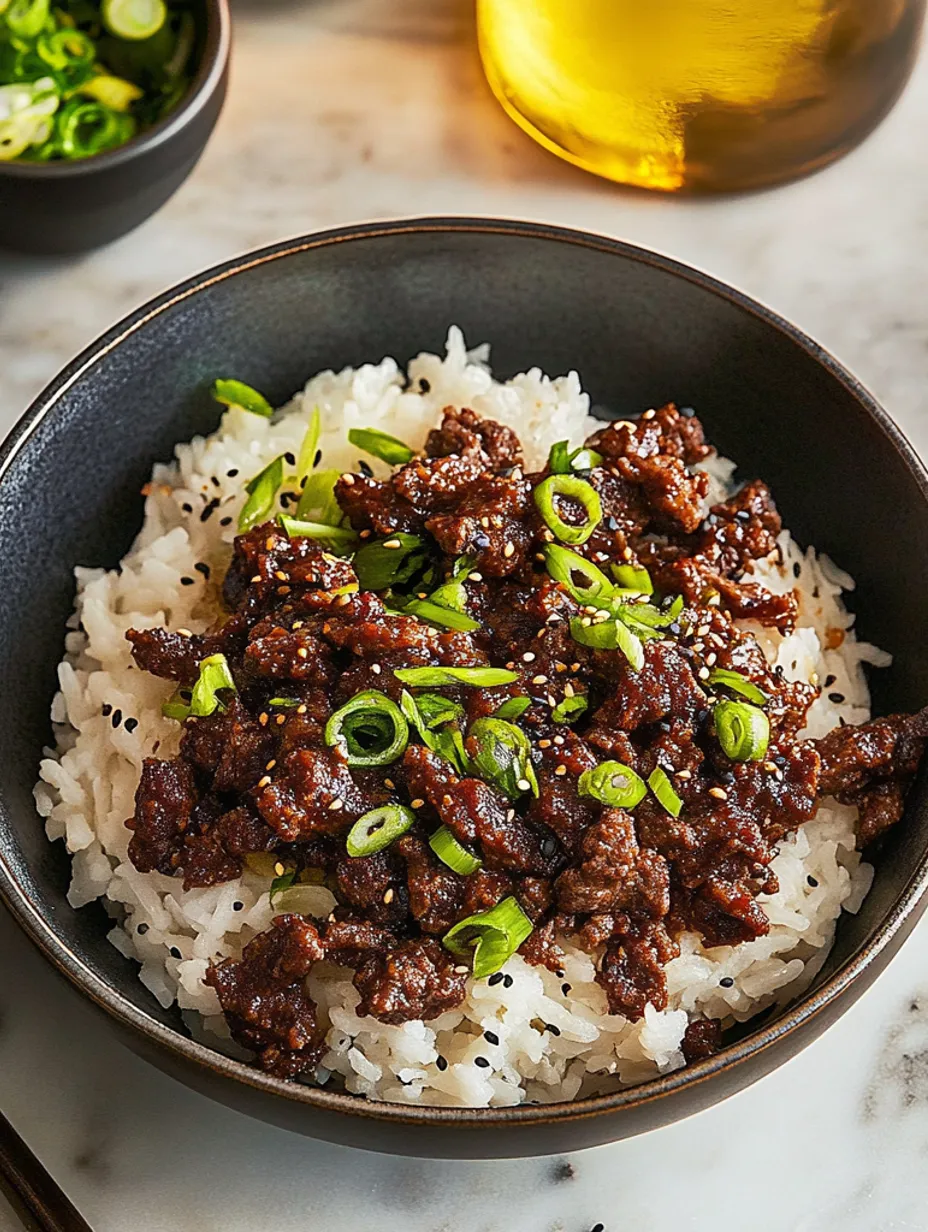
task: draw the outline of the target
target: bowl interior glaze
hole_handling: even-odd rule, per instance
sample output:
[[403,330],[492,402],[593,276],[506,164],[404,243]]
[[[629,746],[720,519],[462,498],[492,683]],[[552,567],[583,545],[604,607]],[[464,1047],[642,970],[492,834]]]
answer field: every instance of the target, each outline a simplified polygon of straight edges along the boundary
[[[61,844],[48,845],[31,799],[37,764],[51,736],[48,713],[77,564],[114,566],[130,544],[143,516],[139,490],[156,460],[170,459],[174,443],[214,428],[220,412],[206,391],[215,374],[235,374],[281,403],[316,370],[441,348],[449,323],[461,324],[470,343],[490,341],[495,373],[506,376],[536,364],[553,374],[576,368],[601,413],[624,417],[671,399],[697,408],[714,443],[738,461],[741,478],[765,477],[798,541],[815,543],[859,579],[852,601],[860,633],[893,653],[896,665],[874,677],[874,705],[880,711],[915,708],[928,697],[928,645],[918,633],[928,604],[928,506],[925,474],[907,443],[853,379],[813,344],[758,305],[683,266],[619,243],[538,226],[461,219],[372,226],[295,241],[203,275],[138,312],[80,358],[42,395],[6,443],[0,466],[0,661],[0,887],[20,921],[58,967],[129,1030],[136,1044],[232,1103],[232,1088],[251,1089],[249,1111],[340,1141],[423,1154],[526,1154],[620,1137],[692,1109],[672,1102],[689,1085],[709,1104],[732,1087],[719,1077],[789,1035],[833,1000],[884,947],[915,907],[924,885],[928,818],[922,789],[879,855],[876,883],[859,916],[843,918],[832,956],[804,1001],[720,1058],[614,1099],[550,1110],[414,1113],[278,1083],[211,1054],[185,1038],[179,1016],[156,1005],[128,962],[105,940],[105,917],[99,906],[74,911],[67,905],[68,860]],[[481,1132],[465,1147],[439,1141],[441,1124]],[[531,1137],[534,1123],[555,1127],[554,1135]],[[399,1132],[403,1125],[420,1134],[411,1147]],[[483,1129],[506,1129],[507,1143]]]

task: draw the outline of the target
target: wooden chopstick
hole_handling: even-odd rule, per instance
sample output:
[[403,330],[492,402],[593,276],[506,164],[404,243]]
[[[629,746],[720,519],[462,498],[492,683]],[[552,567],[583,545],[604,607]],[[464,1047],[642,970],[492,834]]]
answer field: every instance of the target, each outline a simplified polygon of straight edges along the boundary
[[0,1188],[29,1232],[92,1232],[90,1226],[82,1217],[62,1190],[5,1117],[0,1113]]

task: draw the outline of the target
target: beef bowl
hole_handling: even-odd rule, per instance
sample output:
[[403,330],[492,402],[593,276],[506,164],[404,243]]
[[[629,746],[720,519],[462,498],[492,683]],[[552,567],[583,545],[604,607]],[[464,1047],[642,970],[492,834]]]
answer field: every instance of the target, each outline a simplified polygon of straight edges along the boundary
[[746,1087],[813,1041],[868,988],[924,908],[928,819],[920,764],[927,736],[928,654],[916,631],[928,600],[926,471],[889,417],[836,361],[775,314],[701,273],[617,241],[533,224],[443,218],[361,226],[280,244],[202,274],[134,313],[72,363],[36,401],[5,443],[0,468],[2,690],[0,733],[0,894],[31,940],[136,1051],[181,1081],[241,1111],[311,1136],[389,1153],[464,1158],[543,1155],[617,1140],[684,1117]]

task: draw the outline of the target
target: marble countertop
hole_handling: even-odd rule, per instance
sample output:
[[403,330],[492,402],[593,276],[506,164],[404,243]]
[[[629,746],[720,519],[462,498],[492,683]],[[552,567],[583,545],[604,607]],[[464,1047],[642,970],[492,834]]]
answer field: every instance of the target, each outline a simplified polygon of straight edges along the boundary
[[[928,244],[928,173],[922,151],[928,112],[928,58],[921,63],[897,111],[860,150],[816,177],[766,194],[719,201],[681,201],[621,192],[561,163],[534,146],[498,111],[483,82],[472,44],[472,4],[460,0],[233,0],[238,35],[231,95],[214,140],[192,178],[163,211],[132,236],[85,259],[50,262],[0,257],[0,430],[8,429],[47,379],[95,335],[149,296],[203,266],[291,234],[369,218],[447,212],[529,217],[597,230],[662,250],[731,281],[793,319],[841,357],[884,402],[919,448],[927,452],[928,301],[924,293]],[[928,925],[924,922],[874,989],[816,1044],[755,1087],[696,1118],[632,1141],[561,1159],[474,1165],[398,1160],[315,1143],[250,1121],[187,1091],[129,1054],[44,966],[5,917],[0,917],[0,1105],[80,1206],[96,1232],[299,1232],[586,1232],[599,1222],[610,1232],[743,1226],[747,1210],[752,1232],[908,1232],[928,1228]],[[0,1209],[0,1231],[16,1226]]]

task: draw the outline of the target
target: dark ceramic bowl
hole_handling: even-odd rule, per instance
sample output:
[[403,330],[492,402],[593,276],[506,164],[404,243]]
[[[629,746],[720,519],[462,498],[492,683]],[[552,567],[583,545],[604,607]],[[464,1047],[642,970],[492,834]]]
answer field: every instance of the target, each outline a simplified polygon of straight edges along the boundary
[[205,391],[216,372],[233,372],[281,403],[318,369],[441,348],[449,322],[460,323],[471,342],[490,340],[496,373],[508,375],[537,363],[553,374],[577,368],[595,403],[614,415],[632,414],[671,398],[698,407],[712,438],[749,475],[766,476],[796,537],[825,549],[860,580],[853,598],[861,633],[892,652],[896,665],[873,682],[877,710],[913,709],[928,699],[928,644],[921,633],[928,604],[928,475],[895,425],[845,370],[795,328],[737,292],[671,260],[607,239],[531,224],[455,219],[375,224],[281,244],[199,276],[132,315],[71,364],[24,416],[0,454],[0,892],[21,925],[55,967],[104,1012],[129,1045],[180,1080],[242,1111],[307,1134],[360,1147],[431,1157],[527,1156],[576,1149],[640,1133],[713,1104],[770,1072],[817,1036],[858,998],[891,958],[923,909],[928,873],[928,811],[922,783],[879,856],[875,884],[859,915],[842,919],[834,951],[808,994],[710,1059],[617,1095],[561,1105],[490,1110],[412,1109],[282,1082],[215,1053],[189,1039],[176,1012],[162,1010],[136,978],[136,969],[105,940],[106,920],[98,906],[74,912],[65,901],[69,862],[61,844],[48,845],[31,797],[42,746],[50,740],[49,709],[77,563],[114,566],[129,546],[143,516],[139,491],[156,459],[169,459],[175,442],[214,428],[219,411]]
[[226,92],[232,27],[227,0],[200,0],[194,9],[198,27],[195,60],[197,67],[186,95],[168,117],[117,149],[82,160],[45,163],[0,162],[0,248],[45,255],[77,254],[110,242],[141,224],[176,192],[199,160],[221,111]]

